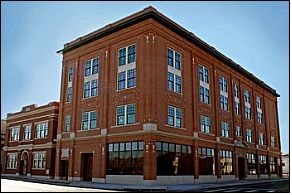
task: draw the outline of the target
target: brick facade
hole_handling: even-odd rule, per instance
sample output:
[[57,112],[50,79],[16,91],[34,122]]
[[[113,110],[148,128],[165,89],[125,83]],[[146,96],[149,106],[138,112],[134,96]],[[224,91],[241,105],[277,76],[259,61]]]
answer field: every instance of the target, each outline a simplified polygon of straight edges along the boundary
[[[211,180],[247,179],[256,177],[260,178],[281,176],[280,138],[279,133],[277,99],[278,93],[213,48],[200,40],[192,34],[150,7],[142,11],[64,45],[64,49],[58,52],[63,54],[60,107],[57,136],[55,177],[70,180],[87,180],[99,182],[117,182],[150,184],[155,183],[183,183],[193,181],[204,182],[204,179]],[[109,163],[109,144],[140,141],[144,142],[143,155],[143,174],[130,176],[122,174],[111,175],[107,174]],[[177,147],[191,146],[192,174],[184,175],[172,174],[166,181],[165,176],[157,174],[158,154],[157,143],[164,143],[177,144]],[[136,85],[132,88],[121,90],[117,90],[119,68],[118,63],[119,49],[133,44],[136,46],[135,60],[134,65],[136,69]],[[83,98],[85,78],[84,74],[86,61],[98,57],[99,62],[98,79],[98,95],[90,98]],[[180,54],[181,94],[168,90],[168,66],[167,55],[168,47]],[[211,148],[214,152],[213,156],[214,174],[206,175],[201,175],[199,166],[201,159],[198,153],[199,148]],[[117,125],[117,106],[135,104],[135,123],[126,125]],[[200,102],[200,89],[199,66],[203,66],[209,70],[209,75],[210,104]],[[173,127],[168,124],[168,105],[182,110],[181,128]],[[223,76],[228,82],[228,111],[220,109],[220,93],[219,80]],[[82,113],[92,111],[97,113],[96,128],[89,130],[82,130]],[[223,150],[232,152],[232,173],[227,175],[222,175],[222,156],[220,155]],[[239,86],[240,116],[234,113],[234,83]],[[245,119],[245,109],[244,90],[248,90],[250,94],[251,119]],[[210,133],[201,133],[201,115],[209,117],[211,122],[211,128]],[[249,175],[247,152],[255,155],[255,175]],[[263,119],[262,123],[257,123],[257,96],[261,99]],[[221,129],[222,120],[229,124],[230,132],[228,137],[222,136]],[[266,168],[264,174],[260,174],[259,155],[264,155],[266,159]],[[69,131],[65,131],[65,119],[67,115],[71,116]],[[248,143],[246,139],[246,129],[252,130],[252,142]],[[273,174],[269,162],[270,157],[277,158]],[[72,86],[72,101],[67,103],[67,89]],[[68,81],[69,67],[73,67],[73,81]],[[259,133],[263,133],[264,139],[264,144],[259,144]],[[241,136],[236,136],[236,126],[241,126]],[[275,146],[271,147],[271,135],[275,140]]]

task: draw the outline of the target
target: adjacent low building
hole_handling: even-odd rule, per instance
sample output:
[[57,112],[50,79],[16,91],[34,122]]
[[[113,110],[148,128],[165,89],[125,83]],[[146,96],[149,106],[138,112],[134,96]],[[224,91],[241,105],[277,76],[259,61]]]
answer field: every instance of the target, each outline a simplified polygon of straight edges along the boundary
[[153,8],[149,7],[141,11],[66,44],[58,53],[63,55],[60,108],[57,138],[56,165],[55,176],[62,179],[114,183],[152,184],[206,182],[228,180],[277,177],[281,175],[281,155],[277,100],[278,95],[275,90],[209,45]]
[[50,102],[49,104],[39,107],[36,105],[30,105],[23,107],[20,112],[12,113],[7,114],[6,123],[6,129],[4,151],[4,159],[5,165],[2,171],[6,175],[20,175],[37,177],[48,178],[53,178],[55,170],[55,165],[56,145],[55,141],[57,132],[58,117],[59,109],[59,102]]
[[2,171],[5,166],[4,158],[4,154],[3,150],[4,146],[5,135],[6,127],[6,121],[5,119],[1,119],[1,174],[2,172]]

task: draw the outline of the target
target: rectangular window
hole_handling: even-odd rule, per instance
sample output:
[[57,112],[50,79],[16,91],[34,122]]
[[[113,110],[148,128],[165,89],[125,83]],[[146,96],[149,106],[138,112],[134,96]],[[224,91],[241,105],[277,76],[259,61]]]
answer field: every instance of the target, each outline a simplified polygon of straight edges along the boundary
[[201,65],[199,67],[199,74],[200,80],[206,83],[209,83],[209,69]]
[[136,61],[136,45],[132,45],[128,47],[128,63],[132,63]]
[[108,144],[107,167],[107,174],[110,175],[143,175],[144,147],[144,142],[140,141],[136,141],[134,142],[112,143]]
[[33,156],[33,168],[37,168],[42,169],[46,168],[46,157],[45,153],[34,153]]
[[127,88],[135,87],[136,85],[136,69],[130,69],[132,70],[128,70],[127,73]]
[[220,95],[220,109],[223,110],[228,111],[228,97],[226,97],[222,95]]
[[245,118],[250,119],[251,119],[251,108],[247,106],[245,106]]
[[235,84],[234,87],[234,97],[239,98],[239,89],[237,84]]
[[173,126],[180,128],[181,128],[182,124],[182,110],[178,108],[170,106],[168,106],[168,125]]
[[16,169],[17,167],[17,154],[7,154],[7,169]]
[[206,133],[208,133],[209,135],[211,128],[211,121],[209,117],[202,115],[201,116],[201,132]]
[[248,129],[246,131],[246,140],[248,143],[252,143],[252,130]]
[[227,86],[227,79],[226,79],[223,77],[219,77],[219,79],[220,91],[227,92],[228,91]]
[[174,91],[174,74],[169,72],[168,72],[168,90],[173,91]]
[[68,69],[68,82],[72,82],[73,80],[73,68],[71,65]]
[[86,112],[82,113],[82,130],[96,129],[97,120],[96,113],[95,111],[90,111],[92,112]]
[[65,132],[69,132],[70,131],[71,121],[71,115],[66,115],[65,120]]
[[230,132],[229,123],[223,122],[221,122],[221,127],[222,131],[221,135],[224,137],[230,137]]
[[175,52],[175,68],[178,70],[182,69],[181,68],[181,57],[179,53]]
[[168,65],[173,67],[174,59],[173,50],[169,49],[167,50],[168,52],[167,51],[168,55],[167,58],[168,56]]
[[124,71],[125,72],[120,72],[118,75],[118,90],[120,90],[125,89],[126,85],[125,87],[126,83],[126,72]]
[[260,169],[260,174],[267,174],[268,173],[267,170],[268,169],[267,162],[267,156],[263,155],[259,155],[259,159]]
[[83,97],[86,98],[90,97],[90,81],[84,83],[84,88]]
[[93,59],[92,60],[92,75],[95,74],[99,73],[99,59],[97,58]]
[[117,119],[117,125],[121,125],[132,124],[136,122],[136,108],[135,104],[130,104],[126,105],[118,106],[116,111]]
[[24,135],[23,139],[26,140],[30,140],[31,138],[31,125],[26,125],[24,128]]
[[255,158],[255,154],[249,153],[247,153],[248,169],[248,174],[251,175],[256,175],[256,165]]
[[235,100],[235,105],[234,110],[235,108],[235,113],[236,115],[240,115],[240,103],[236,101]]
[[271,147],[275,147],[276,146],[275,143],[275,137],[271,136]]
[[20,131],[20,127],[15,127],[17,128],[11,128],[10,131],[10,141],[18,141],[19,139]]
[[48,122],[43,122],[45,123],[38,123],[36,126],[36,136],[34,137],[39,138],[43,138],[47,137],[48,133]]
[[97,74],[99,71],[99,59],[97,58],[92,58],[94,59],[87,60],[85,64],[84,77],[87,77],[91,75]]
[[203,88],[205,87],[200,86],[200,102],[204,103],[209,104],[210,100],[209,95],[209,89],[207,88]]
[[256,97],[256,104],[258,109],[262,109],[261,98],[260,97]]
[[85,66],[84,76],[86,77],[91,75],[91,60],[87,60],[89,61],[86,61]]
[[72,87],[68,87],[67,89],[67,93],[66,102],[68,102],[68,103],[72,101]]
[[220,160],[220,164],[221,174],[224,175],[232,175],[233,173],[233,166],[232,155],[232,151],[224,150],[220,150],[220,156],[221,156]]
[[259,145],[264,145],[264,138],[263,133],[259,133]]
[[120,66],[128,64],[135,62],[136,62],[136,45],[134,44],[120,49],[119,48],[118,55],[118,65]]
[[119,62],[119,66],[125,65],[126,63],[126,48],[122,48],[120,49],[119,50],[119,58],[118,56]]
[[244,90],[244,99],[246,103],[250,103],[250,92],[246,90]]
[[241,136],[241,127],[239,126],[234,127],[236,128],[236,136]]
[[92,80],[91,83],[91,96],[97,96],[98,94],[98,80],[96,79],[94,80]]
[[176,75],[175,76],[175,92],[180,93],[181,93],[181,77]]
[[167,61],[169,66],[173,67],[178,70],[182,69],[181,68],[181,55],[177,52],[176,52],[173,50],[168,48],[167,53]]
[[262,124],[263,123],[263,119],[262,114],[261,112],[258,112],[257,119],[258,123]]
[[199,175],[215,175],[215,164],[214,149],[212,148],[203,148],[199,147],[198,149],[199,163]]
[[276,166],[277,158],[275,157],[270,157],[270,170],[271,174],[276,174]]

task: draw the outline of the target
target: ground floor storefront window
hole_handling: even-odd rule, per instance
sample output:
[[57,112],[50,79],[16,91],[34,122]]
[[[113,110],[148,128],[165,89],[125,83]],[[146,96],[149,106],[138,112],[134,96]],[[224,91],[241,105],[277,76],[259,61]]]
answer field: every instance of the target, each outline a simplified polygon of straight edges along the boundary
[[276,174],[277,173],[276,170],[276,166],[277,158],[275,157],[270,157],[270,170],[271,174]]
[[265,155],[259,155],[259,159],[260,169],[260,174],[267,174],[268,173],[267,170],[268,166],[267,168],[267,159]]
[[191,146],[170,143],[160,142],[156,142],[157,164],[157,175],[193,175],[193,164],[192,151]]
[[233,164],[232,155],[232,151],[226,150],[220,150],[220,164],[221,174],[224,175],[232,175],[233,173]]
[[248,174],[251,175],[256,175],[256,167],[255,158],[255,154],[249,153],[247,153],[248,169]]
[[140,141],[138,142],[132,142],[112,143],[108,144],[108,151],[107,170],[107,174],[112,175],[143,175],[143,170],[144,148],[144,143]]
[[199,162],[199,175],[215,175],[215,162],[214,153],[214,149],[210,148],[204,148],[200,147],[198,148]]

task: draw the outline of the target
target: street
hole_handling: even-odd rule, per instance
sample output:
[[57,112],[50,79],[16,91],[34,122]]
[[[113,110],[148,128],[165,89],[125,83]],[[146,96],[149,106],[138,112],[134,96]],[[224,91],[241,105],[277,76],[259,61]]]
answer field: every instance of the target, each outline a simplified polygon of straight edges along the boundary
[[1,179],[1,192],[116,192],[112,190],[93,189],[64,186],[60,186],[47,184],[36,183],[23,181],[11,180],[5,179]]

